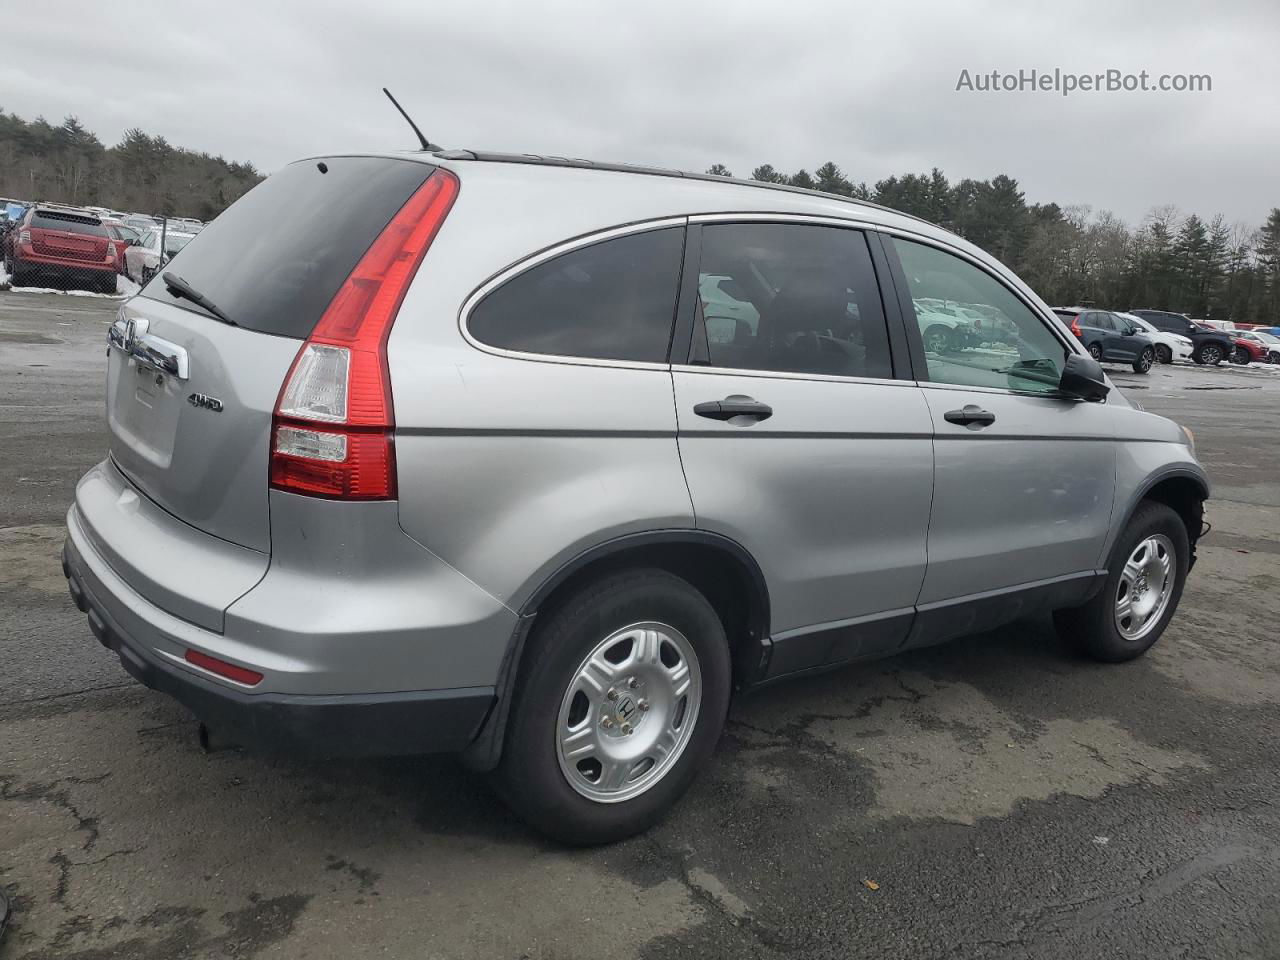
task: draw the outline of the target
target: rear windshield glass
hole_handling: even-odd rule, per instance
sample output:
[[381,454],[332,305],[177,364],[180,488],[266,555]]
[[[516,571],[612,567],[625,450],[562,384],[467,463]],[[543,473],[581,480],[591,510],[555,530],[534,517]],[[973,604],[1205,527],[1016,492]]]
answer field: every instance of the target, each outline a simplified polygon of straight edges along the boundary
[[107,232],[104,226],[98,221],[74,215],[64,214],[52,211],[35,211],[30,222],[30,227],[62,231],[93,236],[107,236]]
[[[188,241],[165,269],[179,275],[241,327],[269,334],[301,339],[308,336],[343,282],[379,233],[435,168],[416,161],[387,158],[335,157],[297,162],[287,166],[250,191]],[[141,291],[143,296],[197,312],[188,301],[173,297],[158,276]]]

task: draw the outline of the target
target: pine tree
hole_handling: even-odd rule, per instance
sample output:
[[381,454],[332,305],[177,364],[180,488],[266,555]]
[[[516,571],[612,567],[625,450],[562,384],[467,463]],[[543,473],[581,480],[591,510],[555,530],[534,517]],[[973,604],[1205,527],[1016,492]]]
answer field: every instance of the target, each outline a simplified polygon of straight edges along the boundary
[[788,180],[784,175],[779,172],[770,164],[762,164],[754,169],[751,174],[751,179],[756,181],[772,183],[784,183]]
[[730,170],[725,165],[718,163],[714,163],[707,169],[706,173],[710,175],[725,177],[731,177],[733,176]]

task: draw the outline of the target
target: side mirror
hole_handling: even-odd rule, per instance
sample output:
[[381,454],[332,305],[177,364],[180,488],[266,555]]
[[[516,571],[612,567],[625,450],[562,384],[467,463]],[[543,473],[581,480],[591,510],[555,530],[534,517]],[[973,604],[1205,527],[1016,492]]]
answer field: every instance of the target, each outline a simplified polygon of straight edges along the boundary
[[1110,388],[1106,381],[1101,365],[1091,357],[1072,353],[1067,357],[1059,383],[1059,393],[1064,396],[1094,402],[1102,401],[1109,392]]

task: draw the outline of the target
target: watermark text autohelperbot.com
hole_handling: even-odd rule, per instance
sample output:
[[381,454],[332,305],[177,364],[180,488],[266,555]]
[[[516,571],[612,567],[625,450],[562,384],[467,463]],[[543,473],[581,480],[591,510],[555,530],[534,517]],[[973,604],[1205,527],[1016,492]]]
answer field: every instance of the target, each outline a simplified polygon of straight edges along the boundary
[[1043,71],[1032,68],[1010,72],[961,70],[955,86],[956,92],[999,93],[1031,92],[1036,93],[1056,93],[1064,97],[1079,92],[1146,92],[1205,93],[1212,92],[1212,77],[1208,74],[1155,74],[1145,70],[1129,72],[1114,68],[1092,73],[1078,73],[1056,69]]

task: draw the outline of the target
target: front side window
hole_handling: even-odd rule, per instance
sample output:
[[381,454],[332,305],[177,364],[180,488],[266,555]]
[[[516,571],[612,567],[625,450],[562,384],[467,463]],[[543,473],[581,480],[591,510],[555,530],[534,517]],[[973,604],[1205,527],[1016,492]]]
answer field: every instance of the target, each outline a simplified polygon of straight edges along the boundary
[[683,251],[684,230],[678,226],[620,237],[570,251],[526,270],[487,295],[470,314],[467,327],[473,337],[486,344],[515,351],[577,357],[642,362],[665,362],[673,324]]
[[834,227],[777,223],[710,224],[703,227],[692,362],[724,368],[876,378],[892,377],[887,330],[866,240],[860,231]]
[[[1056,392],[1068,352],[1042,319],[994,277],[965,260],[930,245],[894,238],[892,242],[903,267],[926,352],[928,378],[932,382],[1040,393]],[[987,325],[986,317],[998,318],[998,323]]]

